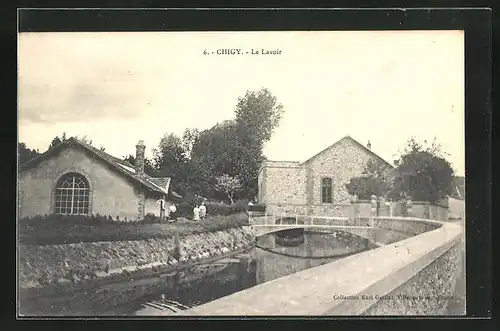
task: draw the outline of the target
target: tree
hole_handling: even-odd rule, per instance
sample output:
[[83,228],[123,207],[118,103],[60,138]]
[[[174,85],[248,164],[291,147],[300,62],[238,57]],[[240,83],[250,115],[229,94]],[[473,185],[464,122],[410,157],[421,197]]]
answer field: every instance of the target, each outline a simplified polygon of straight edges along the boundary
[[65,131],[64,133],[62,134],[60,139],[59,136],[56,136],[51,142],[49,146],[49,149],[54,147],[58,145],[67,140]]
[[240,146],[233,121],[226,121],[221,123],[218,123],[211,128],[200,133],[192,149],[191,154],[192,159],[203,162],[214,176],[219,176],[226,173],[232,176],[238,174],[238,170],[236,167],[236,162],[238,157]]
[[40,154],[37,150],[27,148],[25,143],[19,142],[18,145],[18,164],[21,165],[27,162]]
[[76,136],[75,139],[76,139],[81,142],[85,144],[91,145],[92,147],[92,143],[93,143],[91,139],[87,138],[87,136],[85,135],[81,137]]
[[221,176],[216,177],[216,183],[215,188],[220,192],[225,194],[230,200],[231,204],[234,203],[234,197],[235,193],[241,190],[242,186],[240,181],[238,177],[236,176],[230,176],[226,174],[224,174]]
[[235,119],[224,121],[200,132],[196,129],[186,129],[181,137],[171,134],[165,135],[158,147],[154,152],[154,165],[163,176],[170,176],[177,190],[185,193],[190,192],[216,198],[220,197],[221,192],[215,188],[217,183],[216,178],[225,175],[238,178],[243,189],[233,192],[233,198],[254,198],[257,193],[257,185],[258,171],[264,159],[263,152],[264,143],[268,141],[282,116],[283,108],[266,88],[255,92],[246,91],[245,96],[238,98],[235,110]]
[[392,181],[390,167],[378,160],[369,160],[365,166],[363,172],[363,176],[351,178],[350,182],[346,184],[346,188],[349,194],[354,195],[361,199],[366,200],[370,199],[372,195],[379,197],[387,195],[391,188]]
[[275,129],[278,125],[284,113],[283,106],[277,102],[277,99],[268,89],[264,88],[258,91],[247,91],[244,97],[239,97],[235,110],[236,122],[241,132],[247,134],[243,137],[250,143],[260,144],[269,141]]
[[[148,175],[153,177],[157,177],[158,176],[158,172],[155,168],[153,163],[150,159],[146,158],[145,157],[144,168],[144,172]],[[134,166],[135,166],[135,156],[131,155],[127,155],[129,156],[123,157],[123,160],[129,163]]]
[[[395,178],[394,187],[390,194],[391,198],[396,198],[406,196],[411,196],[414,201],[425,201],[435,203],[452,194],[454,175],[454,171],[450,163],[445,159],[445,155],[440,144],[435,139],[431,145],[425,147],[413,138],[410,138],[400,161]],[[428,142],[424,141],[425,145]]]
[[253,199],[257,194],[258,187],[257,183],[258,173],[264,159],[263,152],[264,144],[270,140],[284,113],[284,108],[277,100],[268,89],[264,88],[257,91],[247,91],[245,96],[239,98],[235,109],[235,132],[239,145],[239,152],[236,158],[236,167],[242,182],[244,189],[241,195],[245,198]]
[[379,196],[383,196],[381,189],[381,185],[375,178],[367,177],[353,177],[350,181],[346,186],[348,193],[352,195],[356,195],[359,199],[366,200],[370,200],[372,195]]
[[172,133],[168,134],[165,134],[159,143],[158,148],[153,150],[154,158],[156,164],[158,168],[167,173],[171,175],[175,172],[177,167],[176,164],[185,163],[187,159],[185,155],[185,151],[183,147],[182,141],[183,140],[176,135]]
[[157,148],[153,150],[154,158],[154,166],[157,172],[161,176],[172,178],[172,187],[183,195],[192,190],[193,179],[194,170],[186,151],[184,147],[185,144],[181,138],[174,134],[170,133],[163,136]]
[[57,136],[51,141],[51,142],[49,146],[49,149],[53,148],[62,143],[61,139]]
[[191,159],[192,155],[192,150],[195,144],[199,137],[200,133],[198,129],[191,129],[187,128],[184,132],[182,138],[182,146],[184,150],[185,156],[187,159]]

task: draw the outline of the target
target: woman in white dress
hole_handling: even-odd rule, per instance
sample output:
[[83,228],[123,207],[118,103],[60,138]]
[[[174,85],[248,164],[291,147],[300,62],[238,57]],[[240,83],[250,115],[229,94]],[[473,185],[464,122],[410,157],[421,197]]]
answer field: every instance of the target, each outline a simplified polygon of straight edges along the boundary
[[205,202],[202,202],[199,208],[200,215],[200,219],[205,219],[206,215],[206,207],[204,203]]
[[195,221],[199,221],[200,219],[200,210],[198,206],[199,205],[195,205],[194,209],[193,210],[193,220]]

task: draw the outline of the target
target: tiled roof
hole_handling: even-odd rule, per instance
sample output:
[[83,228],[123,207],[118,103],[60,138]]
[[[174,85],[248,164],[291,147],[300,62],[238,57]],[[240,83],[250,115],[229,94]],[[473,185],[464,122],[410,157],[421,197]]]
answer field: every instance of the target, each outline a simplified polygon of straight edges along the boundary
[[[110,165],[115,170],[126,176],[130,179],[138,183],[154,192],[164,194],[168,194],[170,181],[170,177],[152,177],[146,174],[141,175],[137,174],[133,165],[96,148],[72,137],[60,144],[48,150],[44,153],[20,166],[20,171],[22,172],[31,168],[63,149],[70,146],[75,146],[80,148]],[[175,197],[180,198],[181,196],[173,191],[169,192]]]

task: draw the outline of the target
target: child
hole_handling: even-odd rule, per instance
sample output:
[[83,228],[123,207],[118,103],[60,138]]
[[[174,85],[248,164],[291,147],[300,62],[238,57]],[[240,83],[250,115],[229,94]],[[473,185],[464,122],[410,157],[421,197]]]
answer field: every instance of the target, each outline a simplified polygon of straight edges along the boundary
[[193,210],[193,220],[195,221],[199,221],[200,219],[200,210],[198,206],[199,205],[195,205],[194,209]]
[[169,208],[169,216],[170,222],[174,222],[176,219],[176,213],[177,209],[175,205],[176,204],[172,204]]
[[204,203],[205,202],[202,202],[200,207],[199,208],[200,217],[202,220],[205,219],[206,215],[206,207]]

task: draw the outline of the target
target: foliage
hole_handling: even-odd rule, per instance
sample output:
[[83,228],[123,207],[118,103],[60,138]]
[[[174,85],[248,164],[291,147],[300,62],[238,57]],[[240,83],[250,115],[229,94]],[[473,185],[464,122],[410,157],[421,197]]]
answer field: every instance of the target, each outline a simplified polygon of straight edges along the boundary
[[238,177],[242,186],[241,190],[234,194],[233,198],[254,198],[257,193],[257,183],[258,171],[264,159],[262,151],[265,142],[269,140],[283,113],[283,108],[266,88],[259,91],[247,91],[244,97],[239,97],[235,111],[235,119],[218,123],[211,128],[206,130],[185,133],[186,141],[185,146],[191,146],[190,150],[186,152],[195,163],[194,169],[204,176],[194,176],[199,182],[202,189],[201,194],[219,199],[227,195],[224,191],[212,189],[217,185],[215,178],[225,174],[232,177]]
[[284,108],[271,93],[268,89],[264,88],[257,91],[247,91],[244,97],[239,97],[235,110],[236,120],[235,120],[237,135],[240,145],[240,152],[237,159],[237,172],[243,185],[245,192],[240,196],[252,199],[257,195],[258,170],[264,160],[263,151],[264,144],[270,140],[284,113]]
[[66,134],[64,131],[62,135],[60,136],[62,137],[57,136],[52,140],[48,148],[50,149],[51,148],[55,147],[63,142],[65,142],[67,139]]
[[198,129],[191,129],[187,128],[184,132],[182,138],[182,145],[185,155],[186,159],[191,159],[192,155],[192,150],[195,143],[198,139],[200,133]]
[[183,139],[172,133],[164,135],[157,148],[153,149],[154,157],[154,166],[157,172],[160,176],[172,178],[172,188],[181,194],[185,195],[191,192],[198,192],[203,191],[202,179],[204,174],[202,167],[198,167],[199,163],[190,159],[190,151],[185,149],[191,147],[196,136],[196,130],[186,130]]
[[249,208],[250,211],[261,212],[265,212],[266,210],[266,204],[262,203],[258,203],[256,204],[250,205]]
[[20,142],[19,144],[18,142],[18,154],[19,158],[18,160],[18,164],[21,165],[36,157],[41,154],[36,150],[27,148],[25,143]]
[[193,217],[193,210],[195,205],[199,205],[202,201],[202,199],[191,193],[189,193],[183,197],[181,201],[177,206],[177,215],[180,217],[184,217],[190,219]]
[[[240,200],[235,203],[231,204],[218,203],[205,201],[205,205],[207,210],[207,215],[216,216],[226,216],[246,212],[248,209],[248,200]],[[177,206],[177,213],[179,217],[184,217],[192,220],[193,214],[193,209],[195,205],[200,205],[203,199],[190,194],[183,198],[181,202]]]
[[221,176],[216,177],[216,182],[215,189],[218,191],[223,193],[227,195],[231,202],[231,204],[234,203],[234,196],[238,191],[242,189],[242,185],[238,177],[236,176],[230,176],[226,174],[224,174]]
[[[48,148],[50,149],[66,141],[67,137],[66,132],[62,132],[64,133],[60,136],[62,137],[57,136],[52,140]],[[92,146],[92,140],[90,139],[85,135],[81,137],[76,136],[75,139],[81,142]],[[105,147],[101,145],[99,149],[99,150],[103,152],[105,151]]]
[[430,146],[424,146],[416,141],[413,137],[408,142],[405,151],[401,157],[400,162],[394,184],[394,187],[390,193],[390,197],[394,199],[405,196],[411,196],[414,201],[425,201],[435,203],[439,201],[452,193],[454,177],[454,171],[450,164],[445,158],[441,145],[434,140]]
[[277,102],[277,98],[271,94],[268,89],[264,88],[258,91],[247,91],[244,97],[239,98],[235,109],[236,121],[237,124],[244,134],[241,138],[245,138],[245,142],[253,147],[264,144],[262,143],[269,141],[275,129],[278,125],[284,113],[283,106]]
[[[156,177],[170,177],[172,189],[184,196],[188,194],[196,194],[219,200],[225,199],[228,194],[233,196],[228,200],[248,198],[253,199],[257,194],[258,171],[265,158],[263,154],[263,146],[271,137],[283,115],[283,106],[277,102],[277,98],[265,88],[257,91],[247,91],[245,95],[238,98],[234,112],[235,118],[215,125],[209,129],[201,131],[190,128],[186,129],[180,137],[172,133],[166,133],[153,151],[154,156],[152,160],[145,159],[145,171],[148,175]],[[216,188],[217,183],[216,178],[225,174],[233,178],[238,178],[241,185],[240,190],[233,190],[231,194],[225,189]],[[55,146],[66,139],[65,132],[61,138],[57,137],[53,139],[51,146]],[[134,156],[130,155],[122,158],[133,165],[135,161]],[[77,139],[91,145],[92,141],[85,136]],[[101,151],[106,150],[101,146]]]
[[[146,158],[145,157],[144,164],[144,172],[148,175],[154,177],[158,177],[158,172],[155,167],[153,163],[150,159]],[[125,161],[134,166],[135,166],[135,156],[134,156],[130,154],[129,156],[123,157],[123,161]]]
[[390,168],[385,164],[380,161],[369,160],[365,166],[361,177],[357,177],[351,178],[350,182],[345,185],[349,194],[356,195],[359,199],[370,200],[372,195],[379,196],[386,196],[391,189],[392,182],[390,174]]
[[137,222],[122,222],[112,221],[110,216],[73,216],[51,215],[22,219],[19,223],[20,243],[25,244],[37,245],[66,244],[84,242],[115,241],[142,240],[161,238],[170,238],[176,235],[182,236],[196,233],[220,231],[248,225],[248,218],[245,213],[226,216],[210,216],[199,222],[178,222],[170,224],[162,224],[158,218],[150,217],[146,220]]
[[93,142],[91,139],[90,139],[85,135],[81,137],[75,136],[75,139],[85,144],[90,145],[92,146]]
[[382,196],[381,192],[381,183],[374,178],[368,177],[353,177],[350,181],[346,186],[348,193],[352,195],[356,195],[359,199],[366,200],[371,199],[371,195]]
[[230,215],[246,212],[248,209],[248,200],[240,200],[230,205],[218,203],[205,203],[207,210],[207,215],[221,215],[225,216]]
[[215,176],[227,173],[230,175],[236,175],[236,159],[238,155],[238,138],[236,135],[235,126],[233,121],[226,121],[221,123],[218,123],[211,128],[200,133],[192,148],[192,158],[205,165],[207,171]]

